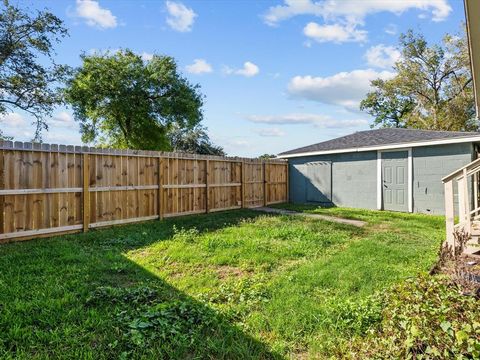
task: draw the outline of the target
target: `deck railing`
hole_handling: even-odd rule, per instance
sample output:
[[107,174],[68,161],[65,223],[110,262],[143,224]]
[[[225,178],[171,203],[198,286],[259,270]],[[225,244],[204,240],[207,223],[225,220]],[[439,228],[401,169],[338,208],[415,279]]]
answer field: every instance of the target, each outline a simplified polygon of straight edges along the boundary
[[[455,246],[455,237],[454,235],[456,230],[462,230],[471,235],[473,230],[472,226],[475,220],[478,220],[480,216],[479,193],[478,192],[480,175],[480,159],[477,159],[443,178],[442,180],[444,184],[446,227],[446,231],[447,241],[450,246]],[[458,221],[456,223],[455,208],[458,204]],[[457,187],[457,192],[458,196],[456,203],[455,199],[455,184]]]

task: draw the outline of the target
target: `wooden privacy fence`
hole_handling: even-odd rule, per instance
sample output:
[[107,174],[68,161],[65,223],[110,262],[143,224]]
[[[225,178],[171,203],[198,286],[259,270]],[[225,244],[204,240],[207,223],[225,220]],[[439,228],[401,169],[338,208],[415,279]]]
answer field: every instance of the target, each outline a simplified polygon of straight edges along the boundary
[[234,158],[163,152],[103,149],[85,147],[4,141],[0,143],[0,242],[24,239],[85,230],[92,228],[142,221],[160,218],[260,206],[288,201],[288,164],[281,160],[269,160]]

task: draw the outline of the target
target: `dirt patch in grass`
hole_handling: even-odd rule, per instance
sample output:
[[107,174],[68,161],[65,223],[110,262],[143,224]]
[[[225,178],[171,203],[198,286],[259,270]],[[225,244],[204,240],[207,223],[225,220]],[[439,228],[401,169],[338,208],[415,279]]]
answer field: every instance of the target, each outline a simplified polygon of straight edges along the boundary
[[216,272],[219,279],[234,278],[238,278],[243,277],[249,274],[251,274],[251,271],[244,270],[237,267],[230,266],[226,265],[221,265],[216,268]]

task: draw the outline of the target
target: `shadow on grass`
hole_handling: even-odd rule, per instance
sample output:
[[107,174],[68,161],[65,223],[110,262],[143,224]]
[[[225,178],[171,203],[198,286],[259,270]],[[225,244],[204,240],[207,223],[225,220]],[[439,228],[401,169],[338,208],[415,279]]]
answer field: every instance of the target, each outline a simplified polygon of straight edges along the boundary
[[229,319],[219,314],[212,309],[182,292],[125,257],[124,251],[171,239],[176,229],[196,228],[200,232],[214,231],[264,214],[246,210],[164,220],[94,231],[88,233],[9,244],[0,247],[0,358],[170,358],[261,359],[281,358],[264,344],[246,334]]

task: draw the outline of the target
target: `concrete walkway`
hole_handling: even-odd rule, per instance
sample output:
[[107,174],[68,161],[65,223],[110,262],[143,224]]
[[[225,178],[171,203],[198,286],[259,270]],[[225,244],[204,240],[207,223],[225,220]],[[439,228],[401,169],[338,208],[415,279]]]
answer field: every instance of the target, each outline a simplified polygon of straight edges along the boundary
[[299,212],[283,209],[274,208],[266,207],[261,207],[257,208],[253,208],[252,210],[262,211],[262,212],[279,214],[283,215],[302,216],[328,221],[345,224],[354,226],[358,227],[362,227],[366,225],[366,222],[358,220],[347,219],[343,218],[318,214],[307,213]]

